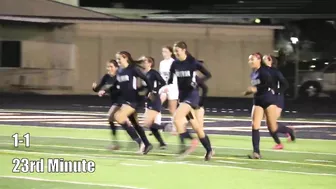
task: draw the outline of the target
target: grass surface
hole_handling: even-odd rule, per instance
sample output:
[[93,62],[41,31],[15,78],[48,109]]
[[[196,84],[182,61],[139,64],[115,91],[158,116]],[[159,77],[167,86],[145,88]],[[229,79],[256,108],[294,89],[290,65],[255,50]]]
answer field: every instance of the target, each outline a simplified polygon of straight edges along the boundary
[[[240,189],[247,188],[251,189],[256,188],[278,189],[282,188],[329,189],[334,188],[336,181],[336,141],[300,139],[295,143],[285,144],[285,151],[272,151],[273,141],[269,138],[261,138],[262,160],[250,160],[245,157],[251,152],[251,138],[243,136],[231,136],[211,135],[210,139],[216,151],[216,155],[211,162],[203,162],[204,149],[199,146],[195,153],[182,160],[178,159],[174,153],[178,151],[177,138],[166,134],[165,139],[169,145],[168,150],[162,151],[156,149],[146,156],[135,154],[136,147],[123,132],[119,130],[119,138],[123,147],[120,151],[112,152],[105,149],[110,143],[110,130],[30,127],[11,126],[1,125],[0,130],[0,189],[15,189],[24,188],[45,189],[92,188],[96,189],[105,188],[142,188],[161,189],[184,188],[235,188]],[[62,158],[66,160],[91,160],[95,162],[95,173],[47,173],[47,158]],[[12,173],[14,165],[12,162],[13,158],[26,158],[32,161],[43,158],[45,163],[45,173]],[[14,140],[11,136],[15,133],[23,134],[30,133],[31,137],[30,148],[25,148],[23,144],[17,148],[13,147]],[[151,141],[155,142],[155,138],[149,137]]]

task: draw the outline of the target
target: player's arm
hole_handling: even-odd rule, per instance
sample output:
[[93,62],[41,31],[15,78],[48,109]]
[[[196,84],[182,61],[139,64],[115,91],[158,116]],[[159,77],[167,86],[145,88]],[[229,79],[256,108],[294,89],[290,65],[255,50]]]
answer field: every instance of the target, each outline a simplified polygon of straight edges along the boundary
[[135,68],[134,67],[135,76],[138,77],[143,80],[146,84],[148,91],[151,92],[153,91],[153,87],[150,82],[149,80],[139,69]]
[[93,82],[92,89],[94,92],[99,92],[106,83],[108,79],[110,76],[107,74],[105,74],[101,79],[99,83],[98,84],[94,83]]
[[173,82],[175,71],[175,63],[174,61],[171,65],[170,70],[170,72],[168,80],[168,84],[172,84]]
[[277,76],[280,83],[280,87],[275,89],[275,92],[278,93],[282,93],[282,94],[289,88],[289,84],[287,80],[280,71],[277,71]]
[[204,99],[206,98],[208,91],[208,87],[205,83],[204,81],[200,80],[200,78],[198,77],[196,77],[196,81],[198,85],[202,91],[200,98],[200,100],[199,104],[202,108],[204,105]]
[[201,72],[204,76],[205,77],[201,78],[199,79],[203,81],[201,82],[204,82],[212,77],[211,73],[199,62],[196,62],[197,70]]
[[156,81],[158,81],[158,84],[157,89],[159,89],[166,85],[166,83],[162,76],[158,73],[160,72],[155,71],[154,74],[154,78],[155,76]]

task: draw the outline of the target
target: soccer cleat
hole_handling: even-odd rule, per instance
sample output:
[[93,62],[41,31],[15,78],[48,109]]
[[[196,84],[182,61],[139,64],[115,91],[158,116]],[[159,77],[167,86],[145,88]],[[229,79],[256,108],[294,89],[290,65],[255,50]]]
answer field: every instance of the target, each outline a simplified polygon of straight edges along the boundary
[[120,148],[120,146],[116,144],[113,144],[109,146],[108,145],[107,149],[115,151],[113,150],[119,150]]
[[284,148],[283,144],[277,144],[272,148],[275,150],[282,150]]
[[141,143],[139,146],[139,148],[137,152],[135,153],[139,154],[143,154],[145,147],[144,143]]
[[180,157],[178,158],[182,159],[190,154],[195,151],[197,147],[199,142],[198,143],[198,139],[192,139],[191,144],[189,148],[182,148],[182,150],[180,152]]
[[153,148],[152,144],[150,144],[146,146],[145,147],[143,151],[144,156],[145,155],[149,153]]
[[160,144],[159,147],[160,150],[166,150],[167,149],[167,145],[165,144]]
[[212,150],[207,152],[204,157],[205,162],[206,161],[210,161],[213,156],[215,155],[215,152],[212,148]]
[[254,151],[252,155],[248,155],[248,158],[251,159],[261,159],[261,155],[255,152]]
[[289,133],[285,134],[287,135],[287,142],[295,142],[296,138],[295,134],[296,136],[296,132],[294,128],[292,127],[288,127],[293,130],[293,134],[292,137]]

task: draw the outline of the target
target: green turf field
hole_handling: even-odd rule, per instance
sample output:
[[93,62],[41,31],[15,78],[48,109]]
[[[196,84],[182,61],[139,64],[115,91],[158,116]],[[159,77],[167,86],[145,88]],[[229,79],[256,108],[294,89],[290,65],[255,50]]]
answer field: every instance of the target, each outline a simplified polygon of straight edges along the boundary
[[[232,136],[210,135],[216,154],[210,163],[203,161],[203,148],[199,147],[197,151],[183,160],[178,159],[174,154],[178,149],[176,137],[167,134],[165,138],[170,147],[165,151],[154,150],[146,156],[135,154],[135,147],[125,135],[123,131],[118,132],[124,148],[117,152],[108,151],[105,147],[110,144],[110,130],[57,128],[18,126],[12,126],[0,125],[0,189],[62,189],[79,188],[83,189],[122,188],[172,189],[189,188],[215,189],[219,188],[240,189],[246,188],[251,189],[279,189],[286,188],[301,189],[330,189],[336,186],[336,141],[299,139],[295,144],[285,144],[286,150],[280,151],[271,150],[273,143],[270,138],[261,138],[262,160],[250,160],[245,157],[251,151],[251,138],[243,136]],[[12,173],[14,165],[11,161],[15,158],[27,158],[31,160],[54,158],[63,158],[67,160],[91,160],[95,162],[95,173],[46,173],[47,168],[45,164],[45,173]],[[11,136],[15,133],[21,134],[30,133],[30,148],[25,148],[23,143],[18,149],[13,147],[14,140]],[[149,139],[154,142],[154,137]]]

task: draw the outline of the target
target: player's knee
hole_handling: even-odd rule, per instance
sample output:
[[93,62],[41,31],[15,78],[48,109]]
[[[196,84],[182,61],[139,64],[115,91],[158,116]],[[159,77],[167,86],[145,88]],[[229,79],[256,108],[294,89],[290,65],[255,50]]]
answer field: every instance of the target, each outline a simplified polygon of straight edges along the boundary
[[251,124],[252,128],[252,129],[256,130],[260,129],[260,124],[254,123]]

